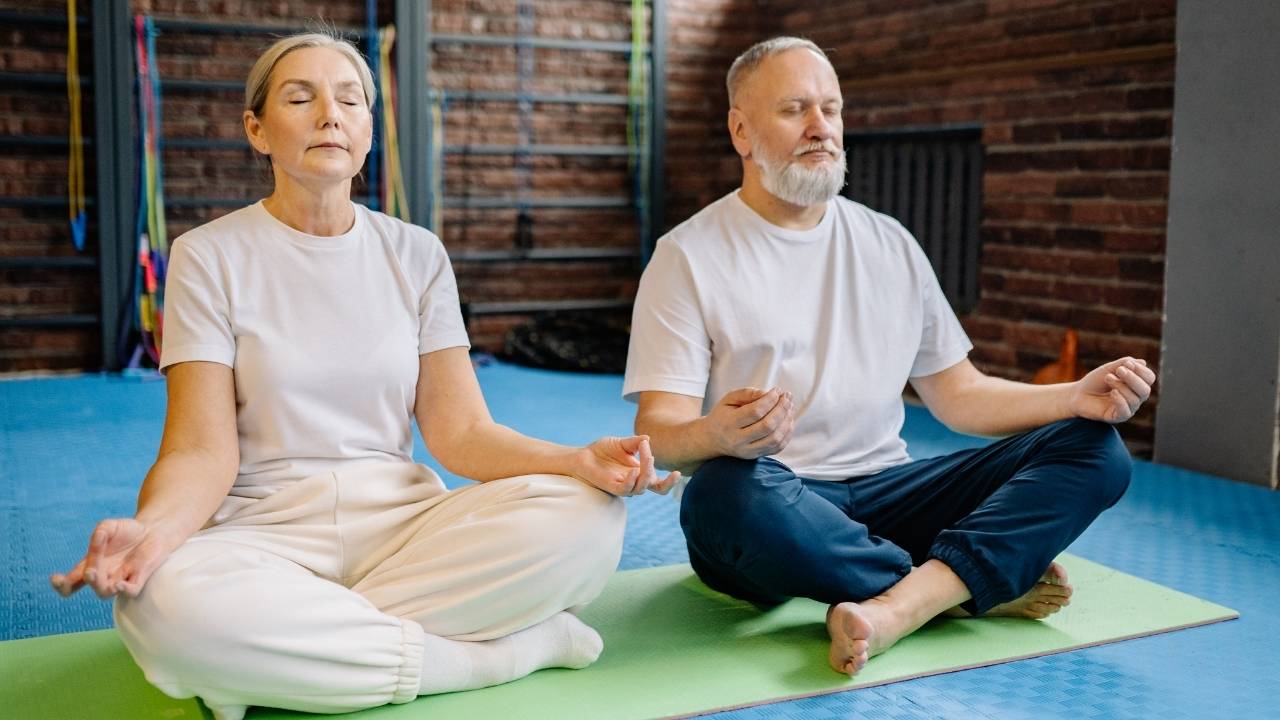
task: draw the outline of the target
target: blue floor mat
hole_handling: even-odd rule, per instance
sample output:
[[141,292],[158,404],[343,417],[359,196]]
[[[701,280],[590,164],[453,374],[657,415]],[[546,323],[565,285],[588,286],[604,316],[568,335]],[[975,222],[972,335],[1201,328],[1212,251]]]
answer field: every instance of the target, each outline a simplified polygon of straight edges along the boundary
[[[721,713],[719,720],[861,718],[907,720],[931,718],[1184,718],[1273,717],[1280,692],[1280,654],[1273,645],[1280,634],[1280,493],[1138,461],[1130,491],[1069,549],[1078,555],[1239,610],[1241,620],[1052,656],[851,692]],[[164,407],[164,383],[94,375],[64,378],[0,381],[0,640],[109,627],[109,606],[88,593],[63,601],[47,587],[47,574],[65,569],[79,557],[93,523],[102,516],[131,514],[138,486],[158,447]],[[548,372],[497,364],[478,371],[494,418],[524,432],[560,442],[583,443],[601,434],[629,434],[634,407],[619,400],[621,378]],[[688,561],[672,501],[655,495],[629,499],[628,529],[621,565],[625,569]],[[983,443],[948,431],[921,409],[908,407],[904,436],[914,457],[927,457]],[[419,440],[415,456],[431,463]]]

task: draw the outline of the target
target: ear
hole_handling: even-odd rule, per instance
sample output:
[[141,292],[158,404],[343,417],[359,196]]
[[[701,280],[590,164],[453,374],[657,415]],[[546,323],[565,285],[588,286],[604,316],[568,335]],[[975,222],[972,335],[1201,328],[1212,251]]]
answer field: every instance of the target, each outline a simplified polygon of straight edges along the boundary
[[736,107],[729,110],[727,121],[728,128],[733,145],[738,154],[744,159],[750,157],[751,145],[746,113]]
[[256,151],[264,155],[270,155],[270,150],[262,124],[255,114],[250,110],[245,110],[243,116],[243,123],[247,138]]

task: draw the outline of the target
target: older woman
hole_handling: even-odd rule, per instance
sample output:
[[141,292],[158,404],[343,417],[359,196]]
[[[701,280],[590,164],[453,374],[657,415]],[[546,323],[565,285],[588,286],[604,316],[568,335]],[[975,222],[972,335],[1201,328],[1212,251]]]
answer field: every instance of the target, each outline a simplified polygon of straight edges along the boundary
[[[580,449],[528,438],[491,420],[472,370],[451,267],[441,242],[429,232],[352,203],[349,188],[371,145],[372,77],[353,46],[325,35],[309,34],[280,39],[258,59],[248,78],[243,122],[251,145],[270,159],[276,184],[269,198],[186,233],[173,244],[161,369],[167,373],[169,404],[159,457],[143,482],[135,518],[104,520],[94,529],[86,556],[68,573],[50,578],[64,595],[87,584],[103,597],[116,597],[115,620],[124,641],[150,681],[172,697],[200,696],[219,718],[240,718],[249,704],[335,713],[510,681],[543,667],[583,667],[594,661],[603,647],[599,635],[566,611],[597,596],[618,561],[625,512],[617,496],[667,490],[677,478],[656,479],[647,437],[605,438]],[[449,493],[433,471],[411,461],[411,417],[415,417],[429,450],[447,469],[482,482]]]

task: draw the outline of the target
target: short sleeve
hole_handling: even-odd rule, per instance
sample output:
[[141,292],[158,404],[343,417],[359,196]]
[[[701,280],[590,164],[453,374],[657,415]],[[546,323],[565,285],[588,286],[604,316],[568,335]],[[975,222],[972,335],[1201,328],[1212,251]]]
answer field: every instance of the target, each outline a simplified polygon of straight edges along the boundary
[[931,375],[951,367],[964,359],[973,346],[943,292],[930,263],[914,239],[910,239],[912,261],[921,285],[921,297],[923,320],[921,341],[910,372],[912,378]]
[[471,347],[462,317],[456,282],[449,259],[442,243],[432,235],[431,240],[434,246],[432,256],[433,266],[424,289],[419,298],[419,355],[451,347]]
[[692,269],[686,256],[675,243],[660,241],[641,278],[634,306],[623,396],[627,401],[638,402],[638,393],[646,391],[663,391],[701,398],[705,396],[711,365],[711,347]]
[[230,316],[230,307],[227,292],[219,274],[213,271],[191,244],[179,238],[171,248],[166,278],[160,368],[162,372],[174,364],[190,361],[210,361],[234,367],[236,347]]

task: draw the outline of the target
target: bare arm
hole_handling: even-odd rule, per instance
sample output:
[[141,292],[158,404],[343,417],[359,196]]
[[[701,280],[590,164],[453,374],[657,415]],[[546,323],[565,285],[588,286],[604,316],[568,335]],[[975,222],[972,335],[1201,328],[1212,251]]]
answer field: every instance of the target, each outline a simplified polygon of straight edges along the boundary
[[158,458],[145,479],[140,492],[135,518],[160,532],[174,549],[204,525],[226,497],[237,476],[239,455],[233,374],[231,367],[211,362],[186,362],[171,366],[167,374],[168,406],[164,431]]
[[538,473],[569,475],[616,495],[641,494],[647,489],[665,493],[677,478],[669,477],[659,481],[654,473],[648,438],[602,438],[586,448],[569,447],[529,437],[493,421],[485,403],[466,348],[457,347],[441,350],[421,356],[415,407],[415,415],[428,450],[447,469],[461,476],[481,481]]
[[727,393],[705,416],[701,414],[702,399],[668,392],[648,391],[640,393],[635,426],[637,432],[650,437],[656,461],[660,467],[679,469],[687,475],[705,460],[720,456],[729,456],[750,459],[777,453],[786,447],[794,430],[795,418],[791,395],[777,388],[766,390],[742,388]]
[[157,459],[148,473],[140,491],[135,517],[103,520],[94,528],[86,555],[69,573],[52,575],[51,582],[60,593],[67,596],[88,583],[101,598],[121,593],[136,596],[156,567],[207,521],[227,494],[235,478],[239,461],[232,368],[207,361],[174,364],[167,374],[168,405],[163,436]]
[[1149,397],[1155,376],[1142,359],[1122,358],[1101,366],[1077,382],[1048,385],[1034,385],[990,377],[981,372],[967,359],[941,372],[911,380],[912,385],[933,414],[952,430],[973,435],[998,436],[1018,433],[1066,418],[1079,417],[1113,423],[1127,421]]

